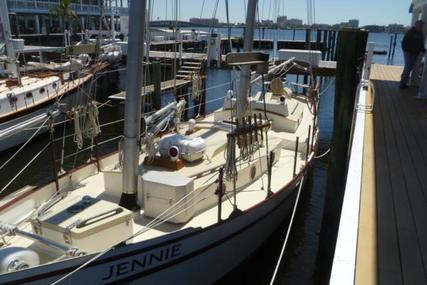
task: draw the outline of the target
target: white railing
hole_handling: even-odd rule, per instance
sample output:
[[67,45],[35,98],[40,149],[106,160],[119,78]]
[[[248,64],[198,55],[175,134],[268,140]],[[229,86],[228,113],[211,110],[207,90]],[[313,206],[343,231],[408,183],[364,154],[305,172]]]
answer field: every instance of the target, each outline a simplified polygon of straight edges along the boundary
[[349,160],[346,185],[340,220],[339,228],[330,280],[330,284],[338,285],[355,283],[356,261],[358,238],[362,181],[363,159],[365,124],[365,119],[366,113],[372,111],[373,106],[366,106],[366,100],[368,89],[370,72],[374,47],[374,43],[369,43],[368,48],[368,53],[366,58],[360,85],[357,91],[355,106],[355,114],[353,118],[353,130],[351,140],[351,150],[349,156]]

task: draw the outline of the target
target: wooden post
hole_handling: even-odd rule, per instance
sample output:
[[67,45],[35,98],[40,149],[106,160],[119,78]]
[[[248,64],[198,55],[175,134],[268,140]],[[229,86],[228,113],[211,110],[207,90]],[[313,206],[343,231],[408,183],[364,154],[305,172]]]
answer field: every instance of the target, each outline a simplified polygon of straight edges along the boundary
[[201,104],[200,109],[199,107],[200,113],[199,115],[204,116],[206,115],[206,99],[207,79],[206,75],[207,71],[207,67],[206,62],[203,62],[200,69],[202,81],[201,88],[201,94],[199,100],[199,104]]
[[[312,31],[309,27],[309,29],[306,29],[306,33],[305,46],[306,50],[312,50]],[[308,82],[308,77],[309,76],[305,75],[303,77],[303,84],[305,84],[305,86]],[[306,91],[306,88],[303,88],[303,93],[307,92]]]
[[[343,29],[339,31],[337,45],[337,65],[335,95],[334,110],[334,127],[328,166],[327,181],[324,210],[321,231],[319,249],[319,256],[320,260],[332,260],[334,255],[334,251],[339,224],[347,172],[347,160],[350,138],[355,99],[357,87],[361,79],[361,75],[364,57],[367,44],[368,32],[356,29]],[[320,283],[328,282],[331,269],[331,263],[319,263],[319,272],[324,275],[320,277]]]
[[327,60],[330,61],[331,59],[332,43],[332,30],[329,30],[328,32],[328,36],[327,53]]
[[327,30],[324,30],[323,33],[322,54],[322,60],[325,60],[326,59],[327,49],[326,50],[327,46],[328,32]]
[[161,69],[160,62],[156,61],[155,60],[152,64],[153,75],[154,91],[152,101],[154,109],[158,110],[161,109]]
[[391,57],[391,60],[395,59],[394,58],[395,52],[397,41],[397,33],[395,33],[394,36],[393,49]]
[[316,50],[322,51],[320,50],[322,50],[320,44],[321,46],[321,41],[322,37],[320,36],[322,36],[322,32],[321,30],[317,30],[316,37]]
[[311,45],[312,41],[311,39],[312,37],[312,31],[309,27],[308,29],[306,29],[305,45],[305,49],[308,50],[312,49]]
[[337,56],[336,54],[337,38],[337,31],[333,31],[332,36],[332,44],[331,59],[332,61],[336,61]]
[[388,60],[390,60],[392,51],[393,36],[394,35],[390,35],[389,52],[388,50]]

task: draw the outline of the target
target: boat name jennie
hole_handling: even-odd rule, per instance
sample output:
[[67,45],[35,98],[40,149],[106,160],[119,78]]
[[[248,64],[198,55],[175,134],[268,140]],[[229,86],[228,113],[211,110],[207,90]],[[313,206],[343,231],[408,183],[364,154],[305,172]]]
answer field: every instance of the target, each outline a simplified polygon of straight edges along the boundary
[[175,244],[170,246],[163,248],[158,249],[153,252],[144,254],[133,259],[114,264],[109,267],[109,272],[101,279],[104,281],[117,278],[134,272],[140,269],[145,269],[149,267],[161,265],[163,263],[171,259],[174,259],[182,254],[181,249],[182,244]]

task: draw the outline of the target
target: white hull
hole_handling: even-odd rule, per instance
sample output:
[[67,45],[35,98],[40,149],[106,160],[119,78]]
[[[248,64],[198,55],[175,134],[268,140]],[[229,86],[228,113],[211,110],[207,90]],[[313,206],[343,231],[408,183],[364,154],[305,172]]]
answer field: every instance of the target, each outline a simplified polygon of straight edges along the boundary
[[[62,112],[70,110],[73,107],[80,103],[80,95],[78,94],[71,95],[66,93],[74,92],[77,87],[87,89],[89,84],[85,84],[92,78],[92,75],[86,77],[82,80],[77,80],[67,83],[59,93],[62,97],[60,102],[61,106],[60,108]],[[0,148],[0,152],[4,151],[11,148],[26,142],[42,124],[39,123],[8,137],[1,139]],[[7,129],[18,125],[26,121],[31,121],[31,119],[42,114],[45,114],[51,110],[55,109],[54,105],[56,101],[54,100],[53,102],[43,107],[39,108],[36,105],[30,113],[5,122],[0,124],[0,133]],[[39,136],[47,132],[47,127],[43,126],[35,137]],[[64,120],[65,116],[61,115],[54,118],[56,123]]]
[[[4,151],[8,149],[21,144],[27,141],[35,132],[42,124],[38,124],[31,127],[13,135],[7,137],[1,140],[0,147],[0,152]],[[25,116],[0,124],[0,132],[13,127],[19,124],[36,117],[37,116],[45,113],[52,109],[52,106],[47,106],[47,107],[40,109],[29,114]],[[40,135],[47,132],[47,127],[45,126],[38,131],[36,136]]]
[[[69,277],[63,284],[76,284],[83,279],[88,284],[128,283],[133,284],[169,284],[172,279],[175,284],[210,284],[218,280],[237,266],[267,239],[280,225],[289,213],[295,200],[296,188],[302,176],[298,176],[287,188],[280,191],[273,196],[245,212],[240,216],[212,226],[205,229],[189,229],[165,236],[150,240],[141,242],[111,251],[103,257]],[[92,256],[84,257],[46,265],[16,273],[3,275],[0,278],[0,284],[47,284],[55,281],[78,266]],[[150,254],[156,255],[160,259],[150,258]],[[145,262],[145,267],[141,265]]]

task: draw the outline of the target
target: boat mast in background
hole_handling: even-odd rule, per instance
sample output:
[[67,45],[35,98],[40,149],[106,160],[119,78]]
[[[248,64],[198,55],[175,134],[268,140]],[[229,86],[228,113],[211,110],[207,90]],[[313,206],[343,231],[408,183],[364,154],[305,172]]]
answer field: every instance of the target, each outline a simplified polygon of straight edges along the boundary
[[[250,89],[250,78],[251,74],[250,65],[243,65],[241,69],[240,78],[239,92],[237,98],[237,117],[240,121],[245,116],[248,105],[248,93]],[[246,27],[244,37],[244,52],[248,52],[252,51],[255,26],[255,19],[257,4],[258,0],[248,0],[248,6],[246,22]]]
[[129,43],[128,50],[127,73],[125,110],[124,136],[123,149],[123,184],[122,193],[119,205],[131,210],[137,210],[139,207],[136,201],[137,194],[138,176],[139,151],[138,147],[141,121],[141,92],[142,82],[143,52],[144,40],[146,8],[146,0],[133,0],[130,5]]
[[8,14],[7,0],[0,0],[0,23],[3,30],[3,34],[6,45],[7,56],[8,56],[10,63],[7,64],[7,70],[11,72],[18,80],[21,86],[21,78],[19,72],[18,65],[13,44],[12,40],[12,36],[11,32],[9,19]]

